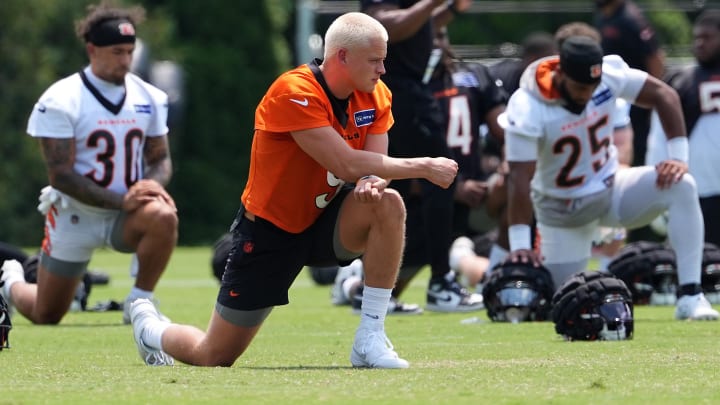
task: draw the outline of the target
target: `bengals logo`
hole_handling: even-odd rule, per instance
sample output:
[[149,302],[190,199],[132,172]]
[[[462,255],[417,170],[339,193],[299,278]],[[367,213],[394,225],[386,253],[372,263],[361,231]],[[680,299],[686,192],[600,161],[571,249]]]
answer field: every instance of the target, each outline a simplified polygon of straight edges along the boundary
[[125,22],[124,22],[118,25],[118,27],[119,33],[124,36],[133,36],[135,35],[135,31],[134,27],[131,23]]
[[601,64],[598,64],[590,66],[590,77],[594,79],[596,79],[600,77],[602,73],[602,66]]

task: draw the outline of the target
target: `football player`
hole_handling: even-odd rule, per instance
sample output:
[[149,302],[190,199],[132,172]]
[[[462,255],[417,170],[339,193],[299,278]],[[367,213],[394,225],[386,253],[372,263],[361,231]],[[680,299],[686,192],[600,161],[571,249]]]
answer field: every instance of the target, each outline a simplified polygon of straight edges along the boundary
[[[136,39],[135,26],[145,17],[143,8],[116,8],[104,2],[90,7],[87,16],[76,24],[77,34],[84,42],[90,64],[80,71],[56,82],[45,91],[35,105],[28,123],[28,133],[40,143],[50,185],[41,191],[39,210],[46,214],[45,231],[36,284],[27,284],[21,271],[6,271],[3,276],[5,283],[3,293],[22,315],[37,324],[57,324],[68,310],[94,250],[105,245],[119,251],[137,254],[139,268],[135,283],[126,299],[127,303],[139,298],[153,298],[153,292],[176,244],[178,220],[174,201],[165,189],[170,179],[172,170],[167,134],[167,95],[129,72]],[[129,324],[128,303],[122,319]]]
[[[597,42],[587,37],[574,36],[564,40],[559,55],[542,59],[530,65],[521,79],[521,87],[510,98],[506,112],[506,151],[510,169],[508,185],[510,260],[543,264],[550,270],[556,285],[560,285],[574,273],[586,269],[594,235],[598,226],[631,228],[644,225],[666,209],[670,212],[669,235],[678,263],[679,295],[675,315],[677,319],[718,319],[718,314],[703,295],[700,283],[700,271],[702,255],[703,223],[694,180],[687,172],[688,146],[678,95],[671,87],[642,71],[629,68],[621,58],[614,55],[603,57],[603,50]],[[612,128],[611,119],[616,97],[657,110],[668,137],[668,159],[653,167],[636,167],[618,171],[617,151],[611,141]],[[530,231],[533,209],[541,237],[541,256],[532,249]]]

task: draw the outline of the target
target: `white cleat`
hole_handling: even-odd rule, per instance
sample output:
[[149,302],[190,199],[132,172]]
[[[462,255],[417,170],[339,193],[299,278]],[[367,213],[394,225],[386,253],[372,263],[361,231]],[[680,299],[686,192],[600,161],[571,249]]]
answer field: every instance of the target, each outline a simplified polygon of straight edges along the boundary
[[400,358],[394,350],[393,346],[385,334],[384,330],[372,331],[361,327],[356,333],[350,359],[353,367],[381,368],[392,369],[403,369],[409,367],[409,363],[405,360]]
[[719,312],[712,308],[709,302],[702,293],[694,295],[685,295],[679,298],[676,305],[675,318],[679,320],[718,320],[719,316]]
[[142,333],[150,322],[163,322],[155,307],[151,301],[147,299],[136,299],[129,307],[130,317],[133,328],[133,334],[138,350],[140,356],[147,365],[154,366],[172,366],[174,363],[174,359],[160,349],[156,349],[146,345],[142,338]]
[[0,293],[7,304],[8,308],[8,315],[12,318],[14,314],[14,307],[10,295],[10,284],[6,282],[11,279],[19,281],[24,281],[24,270],[21,263],[16,260],[5,260],[0,269]]

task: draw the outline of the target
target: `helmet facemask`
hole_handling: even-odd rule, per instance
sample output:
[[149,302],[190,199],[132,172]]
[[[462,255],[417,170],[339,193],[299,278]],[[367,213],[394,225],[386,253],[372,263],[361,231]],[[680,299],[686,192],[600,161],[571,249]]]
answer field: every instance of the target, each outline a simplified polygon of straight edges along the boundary
[[539,294],[527,281],[514,281],[507,284],[500,290],[496,293],[497,301],[497,317],[499,321],[504,321],[514,323],[533,320],[533,311],[538,305]]
[[[633,333],[633,322],[632,309],[623,296],[615,293],[606,295],[603,299],[601,304],[595,308],[595,311],[591,315],[597,318],[602,323],[602,327],[598,333],[598,340],[605,340],[612,341],[632,339]],[[588,315],[584,313],[581,317]]]

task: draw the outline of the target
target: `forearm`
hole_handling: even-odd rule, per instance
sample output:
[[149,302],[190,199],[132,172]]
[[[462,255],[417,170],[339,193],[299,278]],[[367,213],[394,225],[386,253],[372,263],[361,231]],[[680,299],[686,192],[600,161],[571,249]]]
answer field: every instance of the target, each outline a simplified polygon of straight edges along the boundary
[[508,229],[509,249],[513,251],[532,248],[531,242],[532,238],[530,225],[532,221],[532,207],[529,192],[529,188],[524,184],[517,184],[512,178],[512,173],[510,176],[510,183],[508,189]]
[[646,82],[634,103],[643,107],[656,110],[663,129],[668,138],[687,135],[680,99],[676,91],[671,87],[665,83],[651,76],[647,76]]
[[433,15],[434,10],[440,5],[446,2],[442,0],[421,0],[409,8],[403,9],[396,8],[388,9],[381,6],[374,6],[367,9],[366,12],[382,23],[388,32],[390,43],[399,42],[408,39],[420,30],[420,29]]
[[509,225],[520,224],[530,225],[533,219],[532,204],[530,196],[530,177],[524,172],[513,167],[517,163],[510,163],[510,170],[507,179],[507,187],[508,219]]
[[430,174],[431,167],[429,159],[424,157],[405,159],[395,158],[379,153],[358,150],[353,153],[354,156],[343,165],[342,174],[333,173],[337,176],[351,182],[363,176],[372,174],[387,180],[415,178],[427,178]]
[[668,139],[680,136],[684,137],[687,136],[685,123],[679,98],[673,89],[672,92],[668,91],[669,95],[656,105],[655,108],[657,112],[664,131]]
[[75,171],[74,167],[75,157],[75,148],[73,140],[58,138],[41,138],[40,143],[50,185],[61,192],[83,203],[93,206],[111,209],[118,209],[122,206],[123,196],[98,185],[90,178]]
[[169,184],[172,174],[172,163],[169,150],[169,146],[167,136],[162,136],[158,137],[148,137],[146,141],[144,149],[145,169],[143,175],[143,179],[149,179],[154,180],[165,187]]
[[122,207],[123,195],[109,190],[99,186],[90,179],[73,171],[54,171],[49,177],[51,186],[65,194],[81,202],[91,206],[109,209],[119,209]]
[[144,179],[148,179],[155,180],[164,187],[168,185],[172,176],[172,163],[170,157],[168,157],[152,164],[149,164],[145,169],[143,177]]

